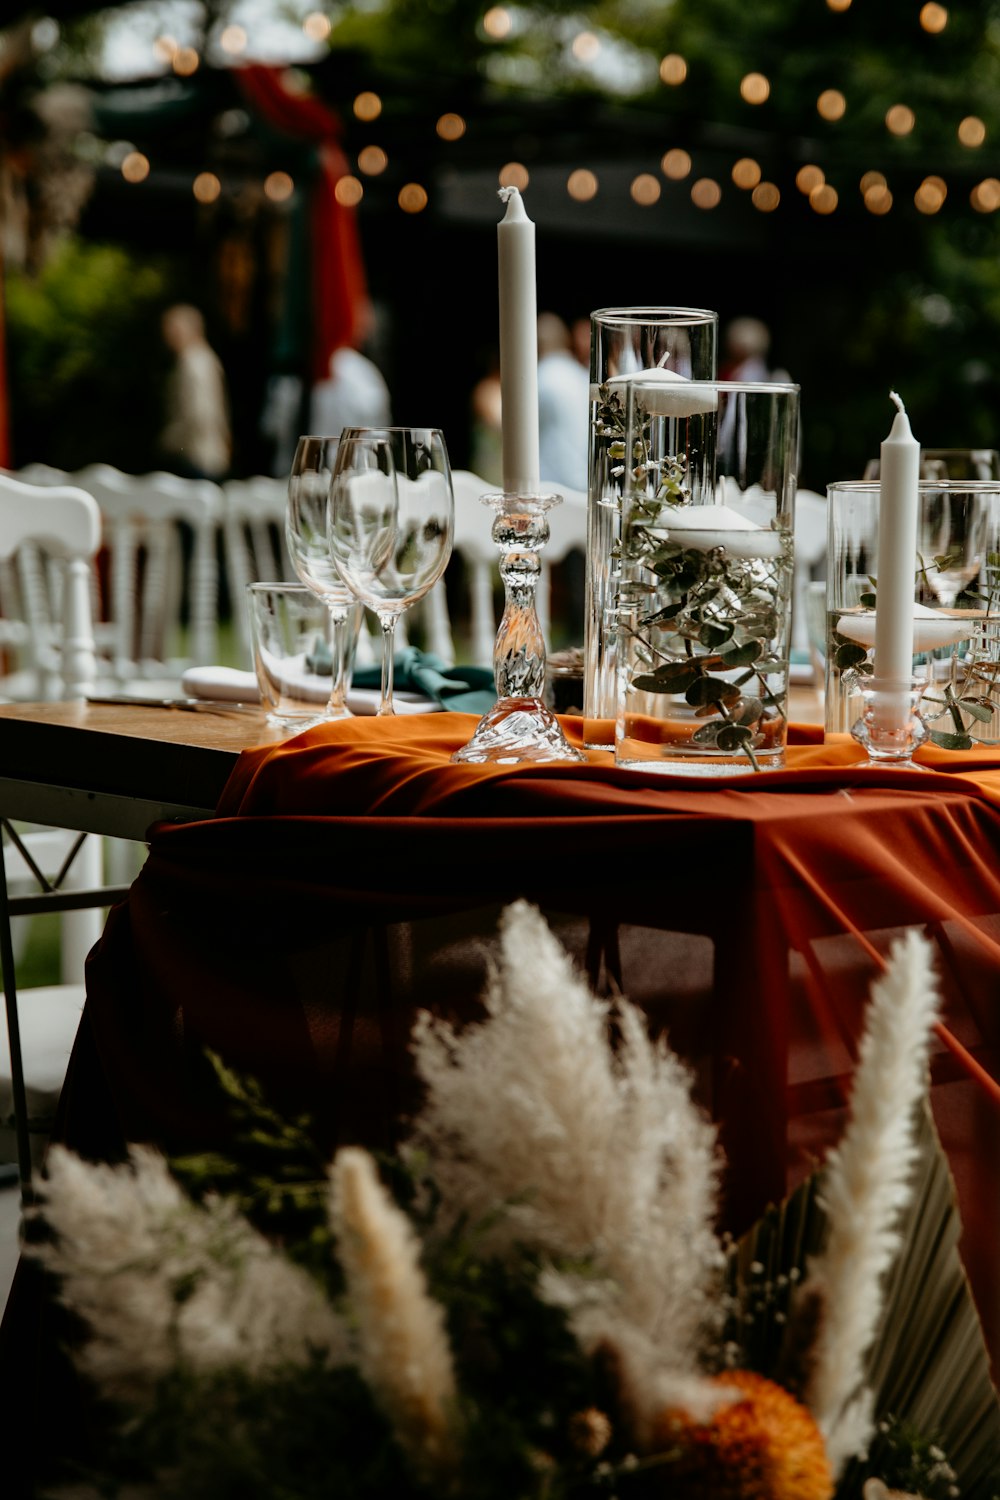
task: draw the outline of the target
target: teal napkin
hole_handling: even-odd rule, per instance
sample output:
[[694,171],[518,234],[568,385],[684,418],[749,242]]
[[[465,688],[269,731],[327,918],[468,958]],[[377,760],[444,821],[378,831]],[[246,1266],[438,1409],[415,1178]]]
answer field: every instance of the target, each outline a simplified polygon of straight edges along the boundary
[[[394,689],[419,693],[439,703],[443,709],[482,715],[492,708],[497,699],[493,670],[469,665],[448,666],[434,654],[425,653],[414,647],[409,647],[396,655],[394,661]],[[379,688],[381,680],[381,666],[357,669],[353,676],[353,686]]]

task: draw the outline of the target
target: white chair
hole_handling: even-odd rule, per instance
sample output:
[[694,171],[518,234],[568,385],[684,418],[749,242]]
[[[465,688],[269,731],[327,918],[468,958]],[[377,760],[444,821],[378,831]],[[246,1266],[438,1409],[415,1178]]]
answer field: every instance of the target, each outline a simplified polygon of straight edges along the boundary
[[[73,482],[96,499],[103,522],[103,540],[108,553],[109,598],[103,613],[108,619],[96,627],[99,653],[117,691],[178,692],[181,675],[187,667],[215,662],[218,648],[218,567],[216,541],[223,517],[222,488],[213,482],[159,472],[131,476],[106,464],[93,464],[75,474]],[[193,539],[189,573],[187,630],[183,627],[184,566],[181,523],[188,525]]]
[[811,584],[825,574],[828,540],[827,536],[828,508],[825,496],[807,489],[799,489],[795,499],[793,608],[792,617],[792,645],[796,648],[808,651],[810,646],[808,601]]
[[[98,906],[107,906],[115,893],[100,888],[100,841],[61,830],[29,828],[10,821],[12,808],[1,821],[8,846],[0,841],[0,954],[6,1003],[0,1038],[0,1141],[12,1117],[23,1185],[30,1181],[32,1158],[30,1131],[48,1128],[83,1005],[83,961],[101,928]],[[74,487],[38,487],[0,473],[0,560],[11,562],[29,547],[61,573],[59,630],[53,648],[57,655],[64,698],[84,698],[96,681],[96,667],[91,615],[91,574],[101,535],[100,515],[93,497]],[[61,911],[62,985],[31,988],[22,1026],[19,1015],[11,917],[46,909]],[[19,894],[24,886],[41,884],[43,894]]]
[[[455,494],[455,530],[454,553],[463,559],[468,575],[470,648],[473,663],[491,667],[498,624],[495,601],[499,587],[499,554],[491,536],[494,513],[481,503],[481,497],[497,488],[469,470],[456,470],[453,475]],[[550,538],[540,556],[541,571],[536,593],[536,607],[541,628],[547,640],[551,621],[551,569],[575,549],[586,550],[587,498],[585,493],[560,489],[563,503],[548,512]]]
[[287,501],[287,482],[277,477],[259,475],[225,481],[222,486],[223,508],[224,565],[236,639],[242,658],[248,661],[250,653],[248,622],[245,605],[246,586],[253,582],[291,580],[295,577],[285,539],[285,521]]

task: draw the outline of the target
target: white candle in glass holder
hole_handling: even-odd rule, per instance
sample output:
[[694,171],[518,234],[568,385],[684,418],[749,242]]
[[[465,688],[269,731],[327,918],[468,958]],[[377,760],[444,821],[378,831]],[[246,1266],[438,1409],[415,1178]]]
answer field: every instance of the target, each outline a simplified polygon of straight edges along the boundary
[[538,349],[535,250],[535,226],[526,213],[521,195],[516,187],[504,187],[498,195],[506,202],[506,212],[498,227],[499,301],[499,336],[503,489],[507,493],[526,495],[539,493],[539,422],[537,380]]
[[896,682],[909,680],[913,674],[915,582],[918,520],[920,446],[912,434],[902,399],[894,392],[889,393],[898,409],[889,435],[881,444],[876,593],[874,672],[877,679]]

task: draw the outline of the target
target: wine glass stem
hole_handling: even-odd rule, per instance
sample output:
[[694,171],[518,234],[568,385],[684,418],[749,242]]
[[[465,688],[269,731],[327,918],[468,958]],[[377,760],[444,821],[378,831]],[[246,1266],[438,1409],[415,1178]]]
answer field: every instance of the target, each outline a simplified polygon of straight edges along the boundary
[[381,700],[377,712],[377,716],[395,716],[393,704],[394,653],[394,632],[397,618],[395,614],[386,612],[379,615],[383,641],[383,649],[381,687]]
[[346,717],[350,713],[347,706],[348,672],[351,656],[351,644],[354,609],[330,604],[331,624],[331,690],[327,712],[328,717]]

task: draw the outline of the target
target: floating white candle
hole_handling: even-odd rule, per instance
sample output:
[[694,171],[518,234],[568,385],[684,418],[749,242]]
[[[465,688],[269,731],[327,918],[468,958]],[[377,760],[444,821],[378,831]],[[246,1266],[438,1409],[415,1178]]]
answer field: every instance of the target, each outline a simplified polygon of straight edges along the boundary
[[[913,605],[913,651],[920,653],[941,649],[968,639],[973,631],[976,612],[971,612],[963,617],[943,614],[921,605]],[[854,613],[848,612],[838,618],[836,630],[845,638],[870,649],[876,642],[876,612],[869,611]]]
[[538,493],[540,486],[539,463],[539,427],[537,381],[537,303],[535,253],[535,226],[526,213],[521,195],[515,187],[504,187],[498,194],[506,204],[506,213],[498,225],[499,327],[503,491],[523,495]]
[[669,538],[690,549],[706,552],[722,546],[731,556],[747,558],[779,556],[782,545],[782,535],[777,531],[761,526],[732,508],[722,505],[696,505],[663,510],[656,532],[665,531]]
[[[718,403],[717,393],[712,387],[693,382],[677,372],[661,366],[611,376],[606,383],[612,392],[617,391],[624,399],[625,387],[632,383],[642,384],[641,401],[643,408],[653,416],[683,418],[716,410]],[[599,387],[595,385],[591,388],[591,400],[599,400]]]

